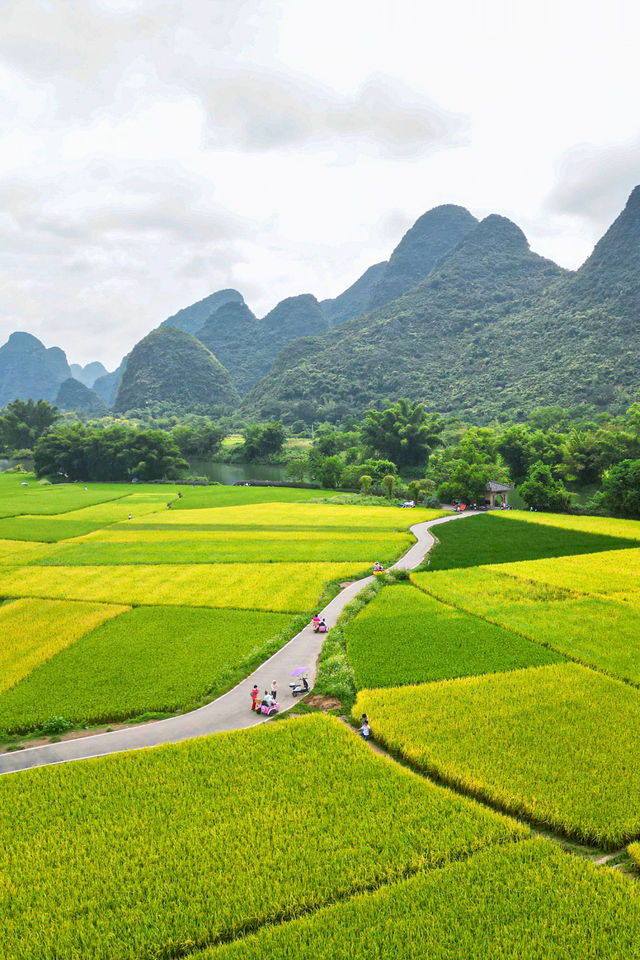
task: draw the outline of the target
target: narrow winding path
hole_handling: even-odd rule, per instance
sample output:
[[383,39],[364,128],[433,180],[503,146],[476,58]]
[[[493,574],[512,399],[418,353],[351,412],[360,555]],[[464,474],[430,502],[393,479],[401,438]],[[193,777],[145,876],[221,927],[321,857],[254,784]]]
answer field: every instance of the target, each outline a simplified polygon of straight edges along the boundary
[[[214,733],[250,727],[267,720],[251,712],[249,691],[255,682],[260,690],[268,689],[274,678],[278,683],[281,712],[290,709],[296,701],[291,695],[288,687],[291,671],[297,666],[308,666],[311,685],[315,679],[318,660],[325,634],[315,634],[310,623],[277,652],[232,689],[215,700],[193,711],[163,720],[129,727],[125,729],[29,748],[0,756],[0,774],[15,772],[34,767],[102,756],[118,752],[151,747]],[[434,526],[470,515],[458,514],[416,524],[410,528],[417,542],[393,565],[392,569],[411,570],[419,566],[435,542],[429,531]],[[343,609],[374,577],[368,576],[345,587],[321,612],[328,626],[333,627]]]

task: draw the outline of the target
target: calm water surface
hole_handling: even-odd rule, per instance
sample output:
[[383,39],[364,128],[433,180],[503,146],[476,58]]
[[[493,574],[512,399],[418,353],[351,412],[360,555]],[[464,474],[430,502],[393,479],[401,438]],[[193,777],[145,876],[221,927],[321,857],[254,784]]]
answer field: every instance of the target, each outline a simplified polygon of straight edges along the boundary
[[195,475],[204,476],[211,480],[228,485],[238,482],[246,482],[251,480],[272,481],[283,481],[287,479],[285,465],[274,465],[239,463],[224,463],[195,459],[190,462],[191,470]]

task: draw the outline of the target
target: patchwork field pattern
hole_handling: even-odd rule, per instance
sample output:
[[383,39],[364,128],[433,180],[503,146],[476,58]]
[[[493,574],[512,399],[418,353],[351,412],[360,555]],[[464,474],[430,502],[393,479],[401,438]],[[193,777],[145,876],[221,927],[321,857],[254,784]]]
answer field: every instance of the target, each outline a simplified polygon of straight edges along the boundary
[[618,874],[564,854],[548,842],[533,839],[484,851],[461,863],[452,863],[437,871],[426,872],[280,926],[269,928],[236,943],[214,947],[197,954],[193,960],[239,960],[257,956],[264,960],[367,960],[371,958],[398,957],[404,960],[515,960],[586,960],[627,960],[634,955],[640,935],[640,889]]
[[87,633],[106,621],[126,611],[129,607],[92,603],[73,603],[51,600],[20,599],[0,605],[0,695],[13,687],[32,670]]
[[[95,960],[139,960],[143,957],[175,957],[274,920],[288,918],[356,892],[465,857],[490,845],[525,838],[528,832],[518,824],[422,779],[372,752],[335,718],[313,717],[103,759],[52,767],[0,778],[0,875],[10,896],[3,917],[3,960],[53,960],[58,957],[91,957]],[[60,867],[64,870],[64,897],[60,896]],[[259,802],[265,787],[269,797]]]
[[[412,574],[411,578],[415,584],[432,595],[459,608],[519,633],[583,663],[635,684],[640,684],[640,605],[617,601],[598,594],[588,595],[541,580],[528,579],[530,572],[545,560],[529,564],[509,564],[428,574]],[[519,568],[520,576],[513,576],[514,567]],[[557,582],[568,582],[566,578],[557,576]],[[590,562],[592,556],[578,558]]]
[[636,689],[572,662],[411,687],[361,691],[353,710],[355,717],[365,710],[372,719],[375,736],[416,766],[471,794],[565,834],[612,849],[640,835],[640,773],[634,760],[640,729],[640,694]]
[[524,638],[431,598],[411,585],[400,584],[383,590],[345,629],[348,656],[353,667],[357,688],[378,687],[420,683],[447,678],[515,669],[559,661],[562,656]]
[[[93,631],[101,622],[78,619],[72,633],[62,631],[55,642],[36,620],[32,634],[26,619],[21,622],[22,640],[12,640],[26,651],[21,674],[11,672],[11,693],[0,694],[0,730],[5,735],[28,733],[53,716],[63,716],[75,723],[95,723],[190,708],[204,697],[221,693],[290,638],[296,618],[313,610],[326,584],[367,574],[376,558],[387,564],[406,551],[414,539],[406,530],[408,523],[440,515],[435,511],[406,512],[395,507],[367,508],[303,503],[319,491],[251,488],[102,485],[91,501],[93,486],[67,485],[63,495],[53,486],[38,487],[30,502],[56,501],[49,515],[10,516],[0,521],[10,539],[0,540],[0,598],[28,600],[60,609],[68,602],[76,612],[84,604],[98,604],[103,612],[135,609],[106,629]],[[16,477],[1,489],[12,488],[19,502],[28,502]],[[40,670],[40,649],[53,659]]]
[[623,549],[640,545],[640,525],[632,521],[610,521],[603,518],[571,518],[573,526],[561,523],[535,522],[530,517],[563,520],[570,518],[518,511],[505,511],[474,516],[458,522],[440,526],[436,532],[439,543],[430,555],[430,570],[440,570],[545,558],[551,558]]
[[[137,607],[95,629],[31,672],[23,681],[0,697],[0,728],[8,733],[23,732],[37,728],[51,716],[64,716],[76,723],[126,719],[150,712],[174,711],[210,695],[224,684],[232,665],[241,666],[254,652],[263,661],[271,651],[265,645],[285,630],[292,619],[287,615],[252,611],[214,610],[174,607]],[[8,606],[80,607],[85,605],[51,601],[17,600]],[[105,612],[114,609],[103,605],[95,605]],[[4,623],[0,606],[0,630]]]

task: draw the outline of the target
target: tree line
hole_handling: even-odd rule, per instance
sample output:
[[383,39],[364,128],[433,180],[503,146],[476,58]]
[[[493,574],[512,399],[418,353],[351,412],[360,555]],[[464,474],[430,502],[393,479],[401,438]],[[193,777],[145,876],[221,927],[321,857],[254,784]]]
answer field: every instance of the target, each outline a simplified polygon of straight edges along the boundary
[[55,479],[147,480],[180,478],[189,474],[191,460],[225,456],[224,439],[240,428],[242,439],[234,448],[233,459],[248,462],[271,462],[287,458],[287,474],[294,481],[313,481],[326,488],[342,488],[391,497],[394,493],[430,504],[458,499],[481,503],[489,480],[515,485],[526,504],[541,510],[567,510],[579,491],[587,510],[640,519],[640,404],[634,403],[623,415],[586,418],[555,405],[534,410],[525,422],[476,425],[427,413],[423,405],[402,399],[383,410],[370,410],[362,419],[346,416],[339,425],[324,423],[314,428],[312,437],[297,443],[297,453],[287,453],[287,442],[309,432],[302,422],[286,430],[281,422],[239,424],[195,414],[150,425],[108,418],[86,424],[63,416],[47,401],[12,401],[0,414],[0,454],[33,454],[37,474]]

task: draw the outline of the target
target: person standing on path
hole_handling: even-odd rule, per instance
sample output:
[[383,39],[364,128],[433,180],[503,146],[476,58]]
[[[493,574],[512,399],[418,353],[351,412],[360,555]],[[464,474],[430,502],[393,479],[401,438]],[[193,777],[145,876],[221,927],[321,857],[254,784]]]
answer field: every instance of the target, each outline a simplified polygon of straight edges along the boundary
[[255,682],[251,691],[252,705],[251,709],[255,712],[257,708],[257,703],[259,696],[259,690]]
[[365,719],[362,724],[360,731],[360,733],[364,740],[367,741],[369,740],[371,734],[371,730],[370,725],[367,718]]
[[277,682],[275,679],[271,684],[271,688],[270,692],[273,699],[273,702],[276,703],[277,701]]

